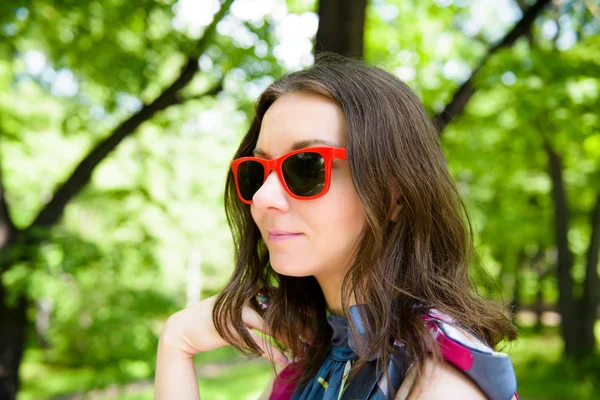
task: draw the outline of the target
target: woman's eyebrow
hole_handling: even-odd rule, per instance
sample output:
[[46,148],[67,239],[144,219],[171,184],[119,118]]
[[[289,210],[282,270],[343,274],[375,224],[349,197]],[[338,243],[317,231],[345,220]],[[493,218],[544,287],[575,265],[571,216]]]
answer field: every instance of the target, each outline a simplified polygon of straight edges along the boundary
[[[295,142],[290,151],[298,150],[301,149],[317,145],[322,145],[334,147],[341,147],[336,143],[325,140],[319,139],[311,139],[309,140],[304,140]],[[253,155],[258,156],[264,157],[268,157],[268,153],[256,147],[253,151]]]

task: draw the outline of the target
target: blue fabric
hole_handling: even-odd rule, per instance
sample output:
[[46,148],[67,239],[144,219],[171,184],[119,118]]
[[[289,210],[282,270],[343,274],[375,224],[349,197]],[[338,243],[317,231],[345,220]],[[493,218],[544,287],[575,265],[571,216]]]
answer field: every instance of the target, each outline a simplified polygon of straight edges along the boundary
[[[303,385],[298,385],[291,396],[291,400],[382,400],[390,398],[389,392],[395,392],[399,389],[408,366],[403,347],[397,343],[400,358],[394,355],[388,367],[389,377],[393,390],[388,390],[388,385],[382,371],[377,370],[377,356],[373,356],[351,381],[347,381],[346,375],[361,353],[365,358],[368,353],[369,333],[369,313],[366,305],[350,306],[349,314],[358,332],[357,343],[353,338],[346,319],[342,316],[328,315],[328,322],[333,331],[330,349],[315,377]],[[511,360],[507,355],[495,352],[484,343],[476,346],[459,335],[451,335],[447,338],[470,352],[473,360],[470,370],[464,371],[482,390],[491,400],[509,400],[516,392],[516,380]],[[428,316],[443,325],[456,325],[452,319],[434,310],[428,310]]]
[[[353,364],[359,358],[358,354],[362,351],[361,344],[367,343],[368,337],[366,310],[360,306],[351,306],[350,315],[358,330],[360,343],[355,343],[350,332],[347,320],[342,316],[328,314],[328,322],[333,331],[330,350],[315,377],[304,386],[298,385],[291,398],[295,400],[321,400],[356,399],[375,400],[386,399],[387,388],[382,371],[376,371],[376,357],[372,357],[366,366],[353,378],[351,382],[347,382],[345,375]],[[404,372],[403,363],[394,358],[390,364],[390,377],[395,391],[400,385]]]

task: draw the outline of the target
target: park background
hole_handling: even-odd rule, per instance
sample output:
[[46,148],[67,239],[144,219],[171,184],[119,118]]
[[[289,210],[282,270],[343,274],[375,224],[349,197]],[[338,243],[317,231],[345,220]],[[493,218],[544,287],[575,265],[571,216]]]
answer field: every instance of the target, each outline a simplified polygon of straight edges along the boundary
[[[598,355],[598,256],[600,244],[600,8],[598,0],[285,0],[101,0],[4,0],[0,2],[0,388],[0,399],[18,399],[151,399],[157,338],[167,317],[180,308],[218,292],[232,271],[232,243],[223,212],[222,195],[225,175],[236,146],[248,126],[254,100],[267,85],[284,73],[311,65],[317,52],[329,51],[363,59],[400,77],[419,95],[438,128],[451,172],[471,214],[478,254],[499,287],[489,287],[480,276],[473,276],[482,294],[504,303],[519,327],[520,340],[503,348],[513,358],[522,399],[600,399],[600,359]],[[228,347],[196,356],[201,393],[205,399],[256,399],[267,381],[270,366],[262,359],[248,361]]]

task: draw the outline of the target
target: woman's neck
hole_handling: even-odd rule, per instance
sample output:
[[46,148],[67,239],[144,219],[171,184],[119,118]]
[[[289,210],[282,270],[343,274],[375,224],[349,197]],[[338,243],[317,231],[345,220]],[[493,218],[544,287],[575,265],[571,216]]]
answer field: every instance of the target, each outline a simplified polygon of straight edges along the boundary
[[[343,275],[339,274],[334,275],[333,275],[322,276],[324,275],[315,276],[320,286],[324,296],[328,311],[332,314],[340,316],[343,316],[342,295],[342,285]],[[352,293],[350,299],[348,306],[351,306],[357,304]]]

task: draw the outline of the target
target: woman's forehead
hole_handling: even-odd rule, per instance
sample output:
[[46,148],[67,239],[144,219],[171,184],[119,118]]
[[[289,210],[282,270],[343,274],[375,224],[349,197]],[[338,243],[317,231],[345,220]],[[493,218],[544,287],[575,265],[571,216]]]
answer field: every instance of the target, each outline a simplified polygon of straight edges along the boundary
[[335,102],[321,95],[304,92],[297,92],[284,95],[275,101],[269,108],[263,117],[256,148],[264,155],[275,157],[295,149],[317,145],[328,145],[338,147],[345,147],[345,120],[341,109]]
[[[287,151],[292,151],[310,147],[322,146],[337,147],[341,147],[338,142],[333,142],[325,140],[315,138],[313,139],[305,140],[301,140],[293,143],[291,147]],[[268,151],[264,150],[257,146],[253,151],[253,155],[265,158],[273,158]],[[277,157],[278,155],[274,156]]]

